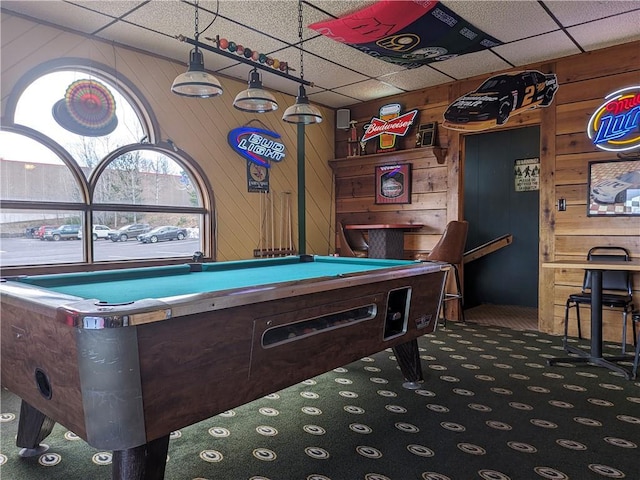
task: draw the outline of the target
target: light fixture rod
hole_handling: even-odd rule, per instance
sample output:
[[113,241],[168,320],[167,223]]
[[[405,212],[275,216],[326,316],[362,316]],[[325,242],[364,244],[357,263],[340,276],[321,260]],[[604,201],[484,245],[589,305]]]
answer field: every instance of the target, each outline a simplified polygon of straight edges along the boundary
[[202,43],[201,42],[179,34],[178,39],[184,42],[191,44],[197,48],[215,53],[236,61],[265,71],[274,74],[303,85],[313,86],[313,83],[303,79],[290,75],[287,73],[263,64],[250,60],[238,55],[221,49],[217,47]]

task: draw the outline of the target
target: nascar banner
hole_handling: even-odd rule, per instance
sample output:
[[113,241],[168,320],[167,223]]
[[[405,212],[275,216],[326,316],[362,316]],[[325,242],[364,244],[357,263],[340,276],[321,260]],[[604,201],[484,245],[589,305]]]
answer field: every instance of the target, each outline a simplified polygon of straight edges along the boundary
[[502,43],[477,28],[437,1],[423,0],[382,0],[375,4],[341,18],[310,24],[310,28],[336,41],[347,44],[364,52],[373,57],[408,68],[412,68],[493,47]]

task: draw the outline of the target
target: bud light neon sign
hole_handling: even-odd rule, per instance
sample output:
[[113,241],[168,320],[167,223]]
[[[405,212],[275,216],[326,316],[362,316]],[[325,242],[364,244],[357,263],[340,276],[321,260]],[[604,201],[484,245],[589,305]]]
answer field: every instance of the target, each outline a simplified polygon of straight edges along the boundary
[[640,148],[640,86],[625,88],[612,93],[605,97],[606,102],[599,107],[592,116],[588,124],[587,133],[595,146],[603,150],[612,151],[625,151]]
[[270,166],[270,161],[280,162],[285,156],[285,149],[284,144],[269,138],[279,139],[280,135],[278,133],[263,129],[244,126],[231,130],[228,134],[227,139],[230,146],[239,154],[247,160],[258,165],[269,168]]

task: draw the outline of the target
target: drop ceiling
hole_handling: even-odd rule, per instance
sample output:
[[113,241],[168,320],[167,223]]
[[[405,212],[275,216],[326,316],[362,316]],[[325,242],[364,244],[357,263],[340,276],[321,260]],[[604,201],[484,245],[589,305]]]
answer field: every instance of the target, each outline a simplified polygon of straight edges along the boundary
[[[353,48],[329,39],[308,28],[311,23],[339,17],[371,5],[376,1],[303,0],[303,19],[304,78],[315,85],[307,88],[310,100],[329,107],[338,108],[466,78],[590,51],[640,39],[640,1],[558,1],[554,0],[484,1],[442,0],[441,3],[480,29],[504,43],[493,48],[410,69],[373,58]],[[186,65],[192,45],[176,40],[178,34],[194,38],[194,2],[177,0],[23,1],[1,0],[2,10],[19,14],[47,23],[170,58]],[[217,35],[286,62],[297,70],[292,75],[299,76],[300,52],[298,48],[298,2],[293,0],[200,0],[199,5],[200,41],[207,43]],[[205,65],[208,71],[246,81],[250,67],[214,53],[204,51]],[[293,95],[297,92],[298,83],[264,72],[262,77],[265,87]]]

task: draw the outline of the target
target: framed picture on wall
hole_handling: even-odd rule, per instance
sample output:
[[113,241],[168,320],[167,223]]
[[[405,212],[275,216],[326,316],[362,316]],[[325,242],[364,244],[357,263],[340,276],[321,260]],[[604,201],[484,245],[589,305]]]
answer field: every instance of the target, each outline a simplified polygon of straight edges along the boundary
[[640,159],[600,161],[589,162],[587,212],[587,216],[640,216]]
[[411,164],[397,164],[393,165],[375,166],[375,204],[407,204],[411,202]]

